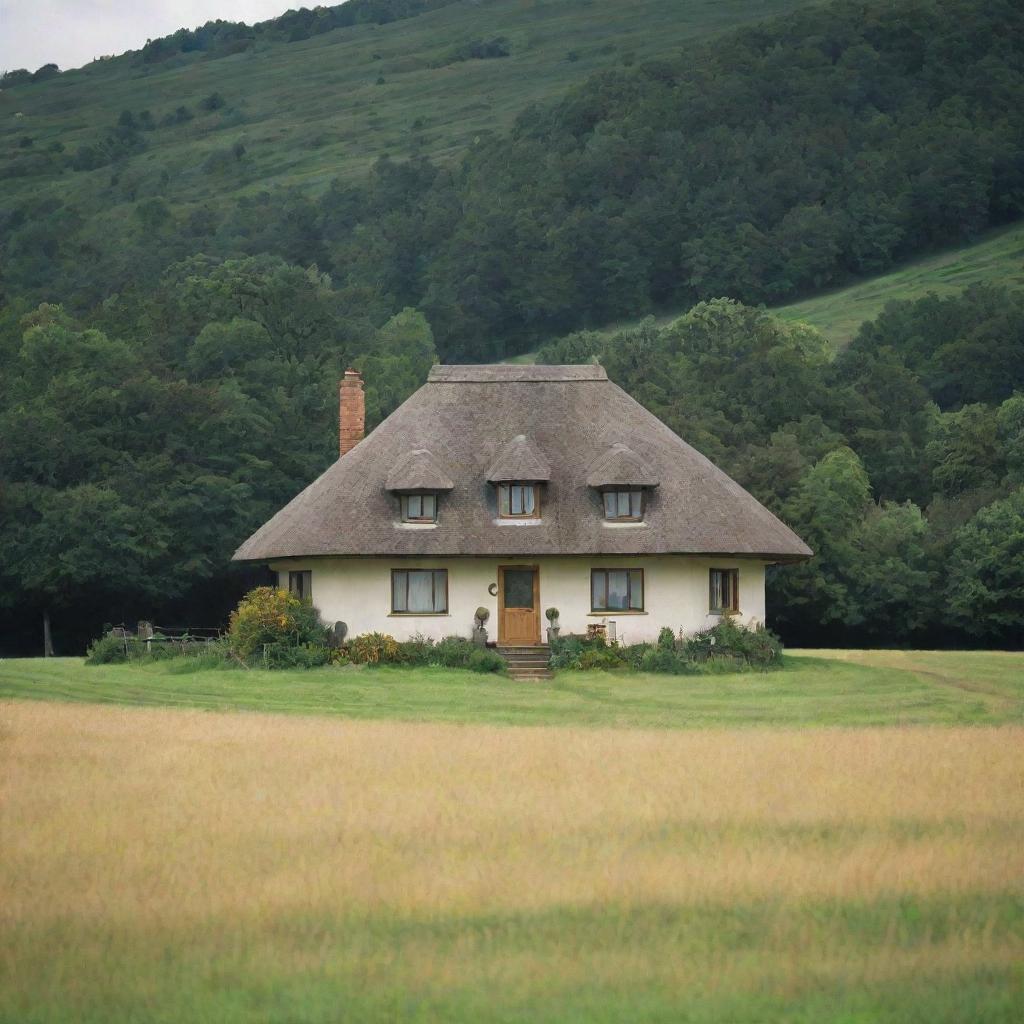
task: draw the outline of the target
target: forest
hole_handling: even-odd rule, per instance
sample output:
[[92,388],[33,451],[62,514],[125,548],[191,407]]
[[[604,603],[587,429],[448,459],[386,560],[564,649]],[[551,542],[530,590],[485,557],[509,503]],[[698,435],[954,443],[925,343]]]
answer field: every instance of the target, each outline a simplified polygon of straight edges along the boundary
[[[813,561],[772,575],[769,614],[788,643],[1018,646],[1024,633],[1024,301],[1017,292],[981,286],[957,296],[891,304],[837,356],[811,327],[778,322],[763,307],[877,272],[1020,217],[1024,203],[1024,9],[1001,0],[920,0],[813,7],[722,36],[667,58],[603,71],[563,97],[523,111],[511,131],[484,138],[456,161],[380,158],[361,182],[338,179],[324,190],[258,189],[227,201],[174,205],[158,195],[139,199],[129,215],[99,220],[49,191],[0,199],[0,438],[0,599],[4,604],[3,654],[37,649],[40,611],[51,609],[58,646],[73,652],[105,623],[147,618],[172,624],[216,625],[254,574],[227,564],[236,543],[328,465],[334,450],[337,376],[350,363],[368,378],[368,417],[375,424],[422,382],[432,361],[495,361],[540,345],[542,361],[600,360],[619,384],[793,525],[819,553]],[[160,120],[129,109],[93,143],[101,164],[75,170],[76,152],[34,154],[47,173],[118,175],[143,153]],[[687,310],[676,321],[601,338],[588,328],[668,308]],[[230,151],[210,174],[228,174],[247,154]]]

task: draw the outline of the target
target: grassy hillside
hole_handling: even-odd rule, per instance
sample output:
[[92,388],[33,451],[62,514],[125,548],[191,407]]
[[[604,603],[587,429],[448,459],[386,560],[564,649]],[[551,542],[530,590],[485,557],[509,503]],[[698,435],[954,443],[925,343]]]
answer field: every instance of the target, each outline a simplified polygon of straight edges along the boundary
[[499,1024],[658,1024],[679,1020],[692,1024],[1017,1023],[1021,1012],[1024,735],[1019,727],[769,730],[518,729],[16,702],[3,705],[0,889],[0,1020],[12,1024],[215,1021],[231,1024],[325,1024],[343,1021]]
[[84,666],[80,659],[0,660],[0,699],[38,699],[221,710],[241,710],[338,715],[349,718],[524,725],[679,728],[758,725],[763,726],[954,724],[991,724],[1024,721],[1024,654],[999,652],[831,651],[790,652],[784,670],[687,679],[641,674],[618,675],[605,672],[562,672],[551,686],[525,686],[500,677],[433,668],[330,669],[286,672],[244,671],[189,671],[187,662],[160,663],[150,666]]
[[845,346],[854,336],[862,323],[877,316],[888,302],[896,300],[913,300],[932,292],[942,295],[953,294],[974,283],[999,284],[1014,288],[1024,287],[1024,224],[1017,224],[1009,228],[993,232],[975,244],[954,249],[917,261],[878,277],[775,309],[774,313],[785,321],[802,321],[817,327],[838,348]]
[[[213,60],[201,53],[181,54],[163,63],[145,65],[131,55],[100,61],[50,80],[6,90],[0,95],[0,171],[29,156],[19,142],[29,136],[34,154],[57,142],[69,152],[96,141],[116,123],[122,110],[149,110],[157,122],[184,105],[195,119],[145,133],[146,152],[132,158],[117,187],[126,200],[157,190],[168,200],[196,202],[273,183],[297,183],[319,188],[336,176],[358,176],[384,152],[399,157],[421,152],[441,160],[453,158],[481,137],[506,127],[529,103],[553,98],[598,69],[667,53],[687,42],[804,5],[800,0],[640,0],[626,5],[616,0],[468,0],[421,16],[385,25],[357,25],[294,43],[260,42],[249,51]],[[101,195],[109,206],[110,167],[62,174],[57,184],[63,195],[81,199]],[[501,36],[508,42],[509,57],[447,62],[459,45]],[[239,141],[247,148],[244,173],[229,169],[210,173],[209,159]],[[12,195],[38,190],[44,183],[35,175],[3,181],[3,192]],[[204,112],[201,101],[217,92],[225,106]]]
[[[772,312],[786,322],[807,322],[821,331],[838,350],[854,337],[862,323],[876,317],[890,301],[917,299],[931,292],[941,295],[954,294],[975,283],[986,283],[1024,289],[1024,222],[993,231],[974,244],[958,247],[907,264],[894,271],[801,301],[774,308]],[[607,325],[595,332],[605,338],[634,327],[641,321],[631,320]],[[654,317],[659,327],[672,323],[684,310]],[[507,360],[516,363],[531,363],[537,359],[534,352]]]

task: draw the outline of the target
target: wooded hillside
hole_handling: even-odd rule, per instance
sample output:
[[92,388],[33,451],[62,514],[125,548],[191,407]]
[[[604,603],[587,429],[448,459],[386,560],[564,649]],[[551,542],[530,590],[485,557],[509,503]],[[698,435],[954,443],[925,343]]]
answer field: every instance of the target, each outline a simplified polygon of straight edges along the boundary
[[[494,360],[553,336],[662,307],[702,304],[668,329],[640,328],[615,348],[578,334],[550,348],[550,359],[604,358],[614,378],[802,531],[823,556],[805,569],[787,572],[775,593],[775,619],[800,640],[1013,643],[1024,620],[1019,418],[1024,386],[1024,315],[1016,295],[993,288],[885,311],[836,361],[814,330],[780,325],[751,305],[797,297],[889,266],[1019,217],[1024,203],[1024,11],[1014,2],[916,0],[810,8],[647,60],[623,55],[565,95],[524,109],[508,130],[475,137],[460,157],[381,157],[361,176],[350,166],[326,188],[261,185],[268,175],[251,139],[218,146],[202,166],[153,174],[159,133],[214,131],[237,102],[212,90],[196,108],[159,110],[141,87],[98,137],[95,124],[64,149],[27,133],[3,168],[0,435],[11,439],[0,454],[0,593],[25,623],[50,604],[88,633],[104,619],[219,616],[241,583],[225,565],[233,546],[328,463],[334,449],[337,376],[348,362],[365,371],[371,423],[385,415],[422,381],[431,361]],[[204,76],[241,58],[171,50],[157,73]],[[390,25],[333,30],[388,34],[463,11],[458,3]],[[9,88],[2,98],[45,96],[54,104],[71,75]],[[515,59],[471,54],[457,65],[500,66]],[[653,35],[668,7],[653,4],[644,30]],[[114,69],[138,86],[137,65],[120,58]],[[606,9],[594,0],[585,23],[593,29]]]

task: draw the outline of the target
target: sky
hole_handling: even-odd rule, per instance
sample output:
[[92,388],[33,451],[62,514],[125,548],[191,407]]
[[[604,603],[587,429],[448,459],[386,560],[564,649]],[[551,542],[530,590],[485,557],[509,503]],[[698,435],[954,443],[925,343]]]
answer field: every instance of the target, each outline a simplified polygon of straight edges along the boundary
[[78,67],[97,57],[141,48],[147,40],[169,34],[181,27],[191,28],[217,18],[250,23],[270,19],[290,9],[316,6],[316,0],[156,0],[0,0],[0,71],[22,68],[34,70],[46,63],[56,63],[63,69]]

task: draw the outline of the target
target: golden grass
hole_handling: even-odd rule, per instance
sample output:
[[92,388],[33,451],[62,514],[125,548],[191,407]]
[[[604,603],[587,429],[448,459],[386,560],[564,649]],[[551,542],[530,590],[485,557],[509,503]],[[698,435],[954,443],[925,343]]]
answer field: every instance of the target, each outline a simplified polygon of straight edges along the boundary
[[872,984],[931,973],[1012,970],[1024,961],[1024,935],[996,928],[997,910],[914,944],[888,933],[854,954],[856,943],[813,918],[767,917],[755,957],[702,947],[699,955],[679,955],[685,928],[655,929],[642,943],[633,933],[582,954],[587,937],[516,945],[473,930],[440,944],[432,933],[404,940],[400,957],[387,942],[340,947],[336,938],[282,939],[296,921],[441,920],[599,910],[601,921],[624,920],[648,907],[855,906],[888,900],[1020,900],[1024,888],[1024,727],[665,731],[532,728],[362,722],[282,716],[11,702],[0,705],[0,929],[4,971],[27,1006],[56,954],[61,976],[47,986],[118,991],[103,964],[111,934],[162,963],[196,946],[244,962],[252,977],[325,970],[373,986],[444,992],[467,982],[519,991],[628,980],[631,985],[711,990],[796,991],[841,977],[845,984]]
[[1006,890],[1024,879],[1024,728],[709,732],[588,731],[362,723],[163,711],[116,710],[25,703],[4,706],[2,901],[6,918],[156,916],[171,923],[218,915],[296,911],[532,909],[597,901],[628,903],[875,897],[884,894]]

